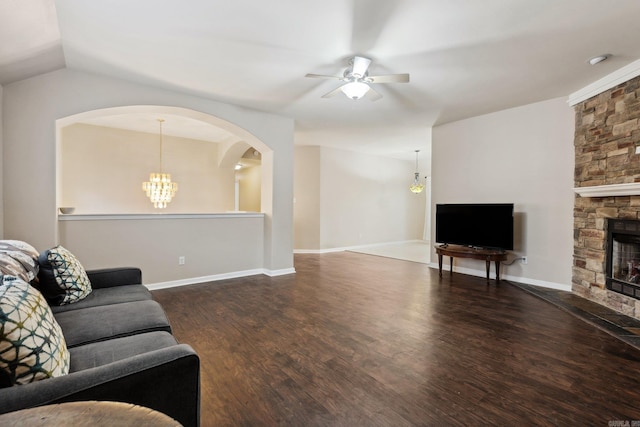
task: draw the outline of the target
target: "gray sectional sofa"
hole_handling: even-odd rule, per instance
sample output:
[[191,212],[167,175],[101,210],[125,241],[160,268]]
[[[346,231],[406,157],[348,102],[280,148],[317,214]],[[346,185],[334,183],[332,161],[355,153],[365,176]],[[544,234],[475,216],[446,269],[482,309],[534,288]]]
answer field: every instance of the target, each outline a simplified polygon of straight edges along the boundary
[[[73,304],[51,306],[51,310],[62,330],[69,354],[69,374],[15,386],[0,388],[0,413],[61,402],[94,400],[127,402],[147,407],[164,413],[186,426],[199,426],[200,408],[199,357],[189,345],[178,343],[171,333],[171,326],[161,306],[153,300],[150,292],[142,285],[141,272],[137,267],[86,271],[91,283],[92,291],[87,297]],[[41,268],[40,275],[49,274]]]

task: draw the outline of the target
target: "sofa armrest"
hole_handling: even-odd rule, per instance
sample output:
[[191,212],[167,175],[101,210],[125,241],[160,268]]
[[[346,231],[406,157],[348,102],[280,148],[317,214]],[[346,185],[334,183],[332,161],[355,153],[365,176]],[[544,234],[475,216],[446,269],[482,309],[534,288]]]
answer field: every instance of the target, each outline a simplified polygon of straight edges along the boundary
[[133,267],[120,267],[118,268],[112,268],[87,270],[87,274],[91,283],[92,288],[103,288],[126,285],[138,284],[142,284],[142,273],[140,269]]
[[200,415],[200,387],[199,358],[193,349],[184,343],[138,355],[101,366],[84,370],[59,377],[39,381],[29,384],[0,389],[0,413],[4,413],[36,406],[74,401],[101,400],[126,402],[150,408],[166,414],[185,426],[198,426]]

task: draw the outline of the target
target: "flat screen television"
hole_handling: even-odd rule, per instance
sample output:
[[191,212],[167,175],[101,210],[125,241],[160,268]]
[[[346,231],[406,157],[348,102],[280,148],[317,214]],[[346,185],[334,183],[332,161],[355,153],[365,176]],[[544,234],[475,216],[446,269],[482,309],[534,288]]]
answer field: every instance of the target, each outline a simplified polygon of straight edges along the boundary
[[512,250],[514,233],[513,228],[514,224],[513,217],[514,207],[513,203],[503,203],[499,204],[436,204],[436,242],[446,244],[454,244],[484,248],[508,250]]

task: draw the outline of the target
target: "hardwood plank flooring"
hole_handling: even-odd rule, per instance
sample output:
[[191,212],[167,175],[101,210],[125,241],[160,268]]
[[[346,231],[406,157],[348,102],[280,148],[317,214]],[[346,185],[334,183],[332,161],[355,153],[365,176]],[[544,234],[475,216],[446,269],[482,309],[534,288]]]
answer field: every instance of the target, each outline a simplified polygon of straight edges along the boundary
[[257,276],[156,291],[153,296],[164,306],[178,341],[192,345],[201,358],[202,426],[255,426],[268,425],[315,426],[353,426],[580,425],[607,426],[610,421],[640,421],[640,351],[572,315],[504,281],[487,285],[485,279],[446,272],[440,280],[437,271],[423,264],[354,253],[346,252],[317,255],[295,255],[295,275],[275,277]]

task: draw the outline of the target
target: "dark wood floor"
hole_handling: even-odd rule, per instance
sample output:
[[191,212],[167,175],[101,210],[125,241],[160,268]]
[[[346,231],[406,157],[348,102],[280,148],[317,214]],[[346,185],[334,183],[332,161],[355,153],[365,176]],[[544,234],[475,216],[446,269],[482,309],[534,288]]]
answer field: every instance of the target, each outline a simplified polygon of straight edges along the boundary
[[295,262],[296,274],[272,278],[259,276],[157,291],[153,295],[164,306],[179,341],[192,345],[201,357],[202,399],[202,425],[387,426],[540,425],[583,426],[608,426],[610,421],[640,421],[640,351],[507,282],[487,286],[485,279],[456,274],[439,279],[436,271],[422,264],[346,252],[320,255],[296,255]]

